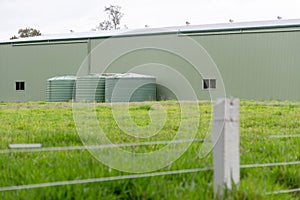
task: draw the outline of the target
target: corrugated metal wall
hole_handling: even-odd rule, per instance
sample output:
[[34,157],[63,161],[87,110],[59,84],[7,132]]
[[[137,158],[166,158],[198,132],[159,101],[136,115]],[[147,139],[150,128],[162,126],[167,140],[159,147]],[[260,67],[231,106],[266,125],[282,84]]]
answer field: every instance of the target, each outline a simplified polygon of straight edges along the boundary
[[[244,99],[265,99],[300,100],[300,93],[298,88],[300,85],[300,80],[298,76],[300,73],[300,56],[297,55],[300,50],[300,31],[288,32],[278,32],[272,32],[228,34],[215,34],[197,35],[189,36],[204,47],[217,65],[223,78],[227,95]],[[36,101],[45,100],[46,80],[51,77],[65,75],[76,75],[78,69],[86,57],[88,50],[88,45],[86,41],[79,43],[77,39],[76,43],[69,42],[70,44],[15,46],[8,44],[0,44],[0,101]],[[143,49],[129,52],[112,61],[105,72],[124,73],[136,66],[142,65],[146,63],[157,63],[169,66],[176,70],[188,78],[199,99],[209,99],[209,93],[202,89],[202,76],[193,67],[189,62],[169,52],[160,50]],[[100,55],[96,55],[91,58],[91,73],[98,73],[99,59],[104,59]],[[15,91],[14,80],[24,80],[26,83],[26,89],[22,92]],[[120,47],[112,47],[105,50],[112,53],[116,48],[120,48],[127,38],[114,38],[120,42]],[[91,39],[91,47],[92,49],[105,40],[103,39]],[[158,97],[168,98],[163,90],[158,89]],[[139,36],[141,42],[143,37],[158,37],[156,36]],[[146,72],[138,71],[130,71],[133,72],[147,74]],[[156,69],[164,73],[157,64]],[[157,77],[157,83],[160,84],[161,80]],[[153,76],[150,69],[148,74]],[[172,92],[168,92],[173,96]]]
[[273,99],[284,99],[300,100],[300,94],[299,90],[300,82],[299,76],[300,72],[300,58],[297,53],[300,52],[300,32],[273,32],[271,33],[260,33],[224,35],[204,36],[200,36],[194,37],[199,43],[205,47],[217,65],[221,72],[226,89],[227,96],[232,96],[247,99],[260,99],[264,100]]
[[[46,83],[47,79],[55,76],[72,75],[76,75],[77,71],[87,54],[87,43],[83,42],[83,43],[58,44],[36,45],[15,46],[9,45],[11,44],[0,45],[0,59],[1,63],[0,68],[0,101],[45,101],[46,87]],[[15,91],[15,81],[20,80],[25,81],[25,91]]]

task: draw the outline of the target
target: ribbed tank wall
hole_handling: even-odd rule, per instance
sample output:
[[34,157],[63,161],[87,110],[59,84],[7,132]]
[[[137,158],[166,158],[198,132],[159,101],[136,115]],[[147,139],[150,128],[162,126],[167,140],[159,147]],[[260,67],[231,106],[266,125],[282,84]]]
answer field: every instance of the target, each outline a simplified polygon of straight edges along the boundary
[[105,102],[130,102],[151,101],[156,100],[156,81],[155,77],[136,74],[118,74],[114,76],[109,76],[106,78],[105,91]]
[[79,102],[83,101],[86,102],[104,102],[105,88],[105,77],[100,75],[88,75],[90,76],[86,76],[78,77],[76,83],[76,96],[75,100]]
[[46,93],[46,101],[51,102],[67,102],[74,99],[75,95],[75,91],[76,77],[74,76],[63,76],[59,77],[54,77],[47,80]]

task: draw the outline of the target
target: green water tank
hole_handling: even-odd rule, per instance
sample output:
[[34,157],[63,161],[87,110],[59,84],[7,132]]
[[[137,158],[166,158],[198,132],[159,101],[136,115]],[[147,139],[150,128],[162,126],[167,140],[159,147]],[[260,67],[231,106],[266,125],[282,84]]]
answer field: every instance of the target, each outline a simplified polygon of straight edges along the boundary
[[156,78],[153,76],[131,73],[126,73],[124,74],[117,74],[106,76],[105,91],[105,102],[130,102],[151,101],[156,100]]
[[78,102],[104,102],[105,88],[105,76],[104,76],[96,74],[92,75],[84,76],[77,77],[76,84],[76,95],[75,100]]
[[76,76],[59,76],[58,77],[54,77],[47,80],[46,87],[46,101],[51,102],[67,102],[74,99],[75,95]]

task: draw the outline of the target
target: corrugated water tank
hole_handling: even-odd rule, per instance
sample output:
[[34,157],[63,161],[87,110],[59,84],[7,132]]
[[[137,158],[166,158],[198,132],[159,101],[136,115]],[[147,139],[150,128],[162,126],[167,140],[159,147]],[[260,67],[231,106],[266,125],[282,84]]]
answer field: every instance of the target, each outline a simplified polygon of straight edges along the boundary
[[74,99],[75,95],[75,91],[76,77],[74,76],[57,76],[59,77],[54,77],[47,80],[46,91],[46,101],[53,102],[67,102]]
[[104,102],[105,82],[105,76],[104,76],[96,74],[92,75],[84,76],[77,77],[76,86],[76,95],[75,100],[79,102],[83,101],[84,102]]
[[106,77],[105,90],[105,102],[130,102],[151,101],[156,100],[156,78],[153,76],[131,73],[127,73],[123,74],[117,74],[111,75]]

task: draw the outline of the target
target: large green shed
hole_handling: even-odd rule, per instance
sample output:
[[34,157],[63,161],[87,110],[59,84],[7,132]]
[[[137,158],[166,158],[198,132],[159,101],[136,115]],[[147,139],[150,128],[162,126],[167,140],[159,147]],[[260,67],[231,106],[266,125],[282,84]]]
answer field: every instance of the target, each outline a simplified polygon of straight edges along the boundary
[[[13,40],[0,41],[0,101],[46,101],[46,80],[50,77],[67,75],[82,76],[98,73],[124,73],[131,72],[151,75],[156,77],[157,87],[157,97],[161,99],[178,98],[178,93],[182,93],[181,100],[184,95],[190,100],[188,89],[190,86],[199,100],[208,99],[223,94],[244,99],[250,99],[265,100],[269,99],[292,100],[300,100],[299,88],[300,84],[299,76],[300,72],[300,19],[289,20],[233,23],[172,27],[166,28],[150,28],[135,30],[121,30],[110,32],[71,33],[64,35],[53,35]],[[200,51],[194,51],[197,47]]]

